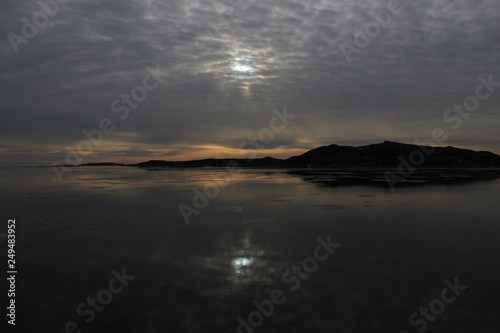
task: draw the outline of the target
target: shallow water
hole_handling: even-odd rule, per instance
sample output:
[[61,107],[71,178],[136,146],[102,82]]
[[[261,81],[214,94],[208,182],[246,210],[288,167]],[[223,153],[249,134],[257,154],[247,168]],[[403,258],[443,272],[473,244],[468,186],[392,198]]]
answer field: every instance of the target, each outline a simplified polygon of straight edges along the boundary
[[[500,291],[496,282],[500,280],[499,206],[500,180],[451,186],[435,185],[398,189],[394,193],[384,188],[363,186],[329,187],[277,170],[249,170],[233,174],[227,182],[225,170],[213,169],[183,170],[144,170],[131,167],[78,167],[60,183],[50,168],[20,168],[0,170],[2,220],[17,219],[17,331],[63,332],[68,322],[74,321],[83,332],[276,332],[415,332],[424,325],[409,325],[410,315],[441,295],[445,278],[469,287],[427,325],[427,332],[497,332],[499,326]],[[122,271],[136,277],[90,320],[90,316],[77,313],[77,306],[108,286],[113,270]],[[330,235],[333,242],[341,244],[325,261],[318,262],[297,287],[283,276],[291,267],[314,255],[319,237],[325,240]],[[193,206],[194,189],[214,185],[215,178],[219,181],[219,192],[187,224],[177,207],[182,203]],[[238,316],[247,321],[256,307],[252,302],[265,303],[276,288],[287,298],[255,327],[238,328]]]

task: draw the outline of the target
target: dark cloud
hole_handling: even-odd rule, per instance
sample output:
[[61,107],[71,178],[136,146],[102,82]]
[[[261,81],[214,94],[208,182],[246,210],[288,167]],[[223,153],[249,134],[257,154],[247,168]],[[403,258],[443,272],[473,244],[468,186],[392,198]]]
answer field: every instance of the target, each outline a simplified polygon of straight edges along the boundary
[[[38,3],[7,0],[0,4],[0,18],[2,22],[0,101],[3,119],[0,123],[2,162],[50,162],[54,159],[64,160],[66,145],[75,145],[84,138],[81,131],[98,127],[102,118],[111,118],[117,128],[85,159],[89,161],[121,156],[174,158],[191,151],[196,157],[197,147],[223,147],[236,149],[239,143],[268,125],[273,115],[272,109],[287,106],[289,111],[299,116],[265,148],[272,149],[309,148],[328,143],[364,144],[386,140],[410,142],[429,134],[435,127],[447,127],[442,118],[445,111],[474,93],[478,76],[492,74],[496,81],[500,81],[500,43],[500,3],[494,0],[470,1],[402,1],[404,10],[398,15],[347,63],[340,46],[344,42],[354,43],[355,31],[374,19],[370,12],[384,10],[390,1],[264,0],[132,1],[69,1],[25,44],[20,44],[17,55],[12,48],[7,34],[22,35],[23,16],[30,21],[41,8]],[[497,90],[457,131],[449,130],[450,143],[477,149],[488,149],[500,153],[498,130],[498,106],[500,94]],[[163,84],[148,93],[148,97],[122,121],[111,110],[111,103],[142,83],[148,66],[152,67],[161,66]]]

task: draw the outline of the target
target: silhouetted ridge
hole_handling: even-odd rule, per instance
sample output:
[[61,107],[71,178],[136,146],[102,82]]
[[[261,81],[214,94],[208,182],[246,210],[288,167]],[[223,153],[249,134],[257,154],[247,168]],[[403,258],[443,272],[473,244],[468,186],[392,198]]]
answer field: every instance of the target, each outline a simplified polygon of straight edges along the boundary
[[266,158],[250,159],[208,159],[188,161],[167,161],[153,160],[136,164],[136,166],[141,167],[212,167],[227,167],[230,163],[238,167],[278,167],[283,165],[284,160],[272,158],[273,157],[264,157]]
[[400,164],[402,160],[409,160],[412,155],[413,160],[424,161],[420,166],[429,167],[500,167],[500,156],[490,152],[469,150],[451,147],[438,147],[422,146],[386,141],[382,143],[357,147],[333,145],[320,147],[309,151],[301,155],[292,157],[286,160],[287,164],[292,166],[311,167],[396,167]]
[[[285,160],[268,157],[252,159],[209,159],[186,161],[175,161],[153,160],[131,165],[139,167],[150,168],[175,167],[181,168],[210,167],[227,167],[230,163],[236,167],[259,168],[398,168],[404,161],[411,162],[413,167],[446,168],[479,168],[500,167],[500,155],[485,151],[477,151],[452,147],[435,147],[384,141],[383,143],[373,144],[358,147],[348,146],[340,146],[336,144],[315,148],[300,155],[291,157]],[[81,166],[119,166],[124,164],[108,163],[92,163]]]

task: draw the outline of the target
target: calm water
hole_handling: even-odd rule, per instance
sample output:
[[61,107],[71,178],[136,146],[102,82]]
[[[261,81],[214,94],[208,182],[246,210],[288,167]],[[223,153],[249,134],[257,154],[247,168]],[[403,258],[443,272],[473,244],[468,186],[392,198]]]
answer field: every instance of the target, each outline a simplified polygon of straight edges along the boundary
[[[255,170],[237,173],[199,215],[192,215],[190,225],[186,224],[178,209],[180,203],[192,204],[195,186],[200,189],[225,175],[222,170],[142,170],[135,168],[78,168],[60,184],[49,168],[4,169],[0,171],[2,219],[16,218],[17,225],[17,332],[64,332],[67,322],[74,321],[83,332],[238,332],[238,316],[246,319],[256,308],[253,302],[269,300],[272,291],[279,288],[286,298],[254,332],[416,332],[424,324],[411,326],[408,320],[411,314],[440,296],[445,285],[443,281],[456,279],[468,288],[428,324],[426,332],[498,332],[500,300],[500,241],[500,181],[493,181],[451,186],[427,186],[399,189],[394,193],[379,187],[355,186],[335,188],[304,180],[280,171]],[[295,291],[281,276],[291,267],[314,255],[318,236],[325,240],[330,235],[333,242],[342,244],[328,259],[318,264]],[[86,323],[90,316],[77,314],[77,307],[106,288],[113,277],[112,271],[125,267],[127,275],[136,276]],[[239,332],[251,332],[253,328],[249,326]]]

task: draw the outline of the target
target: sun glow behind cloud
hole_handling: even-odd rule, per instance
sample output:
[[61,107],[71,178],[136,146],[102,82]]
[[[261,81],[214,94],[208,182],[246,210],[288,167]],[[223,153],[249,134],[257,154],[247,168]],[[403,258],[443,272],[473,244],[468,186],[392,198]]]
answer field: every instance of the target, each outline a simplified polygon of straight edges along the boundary
[[[112,118],[118,129],[90,154],[83,162],[112,160],[126,162],[153,159],[181,160],[211,157],[237,157],[242,155],[233,147],[269,123],[269,110],[287,105],[291,113],[300,115],[291,127],[280,133],[258,156],[288,157],[306,149],[328,144],[362,145],[387,140],[413,143],[415,139],[426,139],[433,128],[447,126],[442,120],[444,111],[474,92],[477,76],[491,73],[497,82],[499,43],[500,1],[485,0],[478,6],[469,1],[424,0],[410,3],[348,66],[339,47],[341,41],[353,41],[355,29],[374,19],[367,13],[387,7],[387,0],[333,1],[278,1],[256,0],[225,2],[205,0],[181,1],[111,1],[95,0],[83,6],[78,2],[69,2],[44,30],[31,40],[16,54],[4,43],[0,107],[6,120],[0,124],[2,160],[7,161],[44,161],[47,165],[53,160],[64,161],[68,144],[73,147],[83,138],[82,129],[92,130],[102,118]],[[500,94],[494,92],[458,131],[450,131],[450,145],[500,152],[498,133],[498,109]],[[146,66],[154,67],[158,64],[166,76],[161,84],[123,122],[109,108],[113,100],[142,82]],[[4,36],[10,31],[20,31],[19,18],[40,8],[21,1],[3,7]],[[119,133],[138,133],[136,137]]]
[[241,59],[236,59],[232,64],[232,70],[237,73],[248,74],[252,74],[255,70],[251,62],[251,60],[243,58]]

